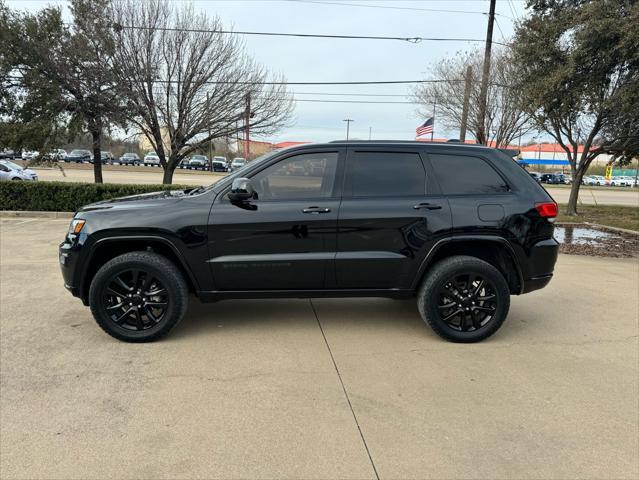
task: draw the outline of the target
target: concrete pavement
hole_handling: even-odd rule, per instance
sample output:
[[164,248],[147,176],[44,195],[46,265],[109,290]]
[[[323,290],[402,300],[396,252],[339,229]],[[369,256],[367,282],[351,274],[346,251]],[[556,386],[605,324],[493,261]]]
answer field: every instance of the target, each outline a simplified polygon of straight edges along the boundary
[[[582,185],[580,193],[580,202],[587,205],[598,204],[635,206],[639,207],[639,189],[623,188],[589,188]],[[150,167],[105,166],[103,173],[105,182],[118,183],[153,183],[160,184],[162,180],[162,169]],[[59,169],[36,169],[40,179],[47,181],[93,182],[93,173],[89,165],[75,166],[65,165],[65,177]],[[208,185],[218,180],[224,175],[208,172],[185,170],[175,170],[173,183],[189,185]],[[564,187],[544,186],[558,203],[567,203],[570,192],[569,188]]]
[[103,333],[95,324],[88,309],[63,289],[55,251],[69,220],[4,218],[0,220],[0,472],[1,478],[504,478],[636,478],[639,474],[638,346],[639,266],[635,260],[560,256],[555,278],[547,289],[513,299],[509,318],[495,337],[478,345],[455,345],[440,340],[421,322],[413,302],[378,299],[268,300],[228,301],[203,306],[194,299],[184,320],[164,341],[143,345],[122,344]]

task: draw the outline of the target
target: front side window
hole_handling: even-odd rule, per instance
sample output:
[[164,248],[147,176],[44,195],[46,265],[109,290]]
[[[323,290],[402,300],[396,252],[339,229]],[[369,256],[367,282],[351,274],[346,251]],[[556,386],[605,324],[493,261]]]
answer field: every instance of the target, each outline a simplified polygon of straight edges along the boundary
[[351,175],[352,193],[353,197],[366,197],[370,196],[379,197],[419,196],[425,194],[425,172],[419,155],[415,153],[393,152],[380,152],[358,151],[349,160],[352,164]]
[[480,194],[501,193],[509,191],[508,186],[502,177],[485,161],[479,157],[463,155],[446,154],[429,154],[429,158],[441,187],[443,193],[451,195],[458,194]]
[[310,153],[297,155],[289,157],[270,166],[255,175],[251,179],[251,183],[257,194],[258,200],[287,200],[321,198],[330,198],[333,192],[338,160],[338,152],[327,152],[323,153]]

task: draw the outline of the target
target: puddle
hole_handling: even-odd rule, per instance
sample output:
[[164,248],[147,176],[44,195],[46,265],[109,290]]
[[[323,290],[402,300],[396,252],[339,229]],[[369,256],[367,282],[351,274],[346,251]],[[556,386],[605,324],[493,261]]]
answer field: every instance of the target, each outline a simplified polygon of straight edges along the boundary
[[585,225],[563,225],[555,227],[554,237],[560,244],[560,249],[561,253],[584,255],[606,256],[613,257],[635,257],[639,255],[639,236],[625,233],[612,231]]
[[609,240],[623,241],[623,237],[618,234],[589,227],[575,227],[567,225],[565,226],[559,226],[555,227],[554,234],[555,239],[561,244],[576,245],[585,245],[590,244],[594,246],[603,246]]

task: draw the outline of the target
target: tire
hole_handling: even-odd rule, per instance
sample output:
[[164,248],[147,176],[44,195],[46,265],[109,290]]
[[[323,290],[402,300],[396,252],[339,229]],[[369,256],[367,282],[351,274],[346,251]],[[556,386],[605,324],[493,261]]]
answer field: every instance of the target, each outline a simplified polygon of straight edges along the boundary
[[15,181],[22,181],[22,179],[18,177],[14,177],[10,180]]
[[188,303],[188,288],[180,271],[172,262],[159,254],[139,251],[127,253],[114,258],[102,266],[92,280],[89,293],[90,308],[95,320],[104,331],[116,339],[129,342],[148,342],[156,340],[167,334],[184,316]]
[[[510,304],[510,292],[508,284],[501,272],[487,262],[471,256],[453,256],[440,261],[430,269],[418,292],[417,305],[421,317],[440,337],[451,342],[466,343],[478,342],[491,336],[499,329],[507,316]],[[454,312],[459,312],[454,316],[450,315]]]

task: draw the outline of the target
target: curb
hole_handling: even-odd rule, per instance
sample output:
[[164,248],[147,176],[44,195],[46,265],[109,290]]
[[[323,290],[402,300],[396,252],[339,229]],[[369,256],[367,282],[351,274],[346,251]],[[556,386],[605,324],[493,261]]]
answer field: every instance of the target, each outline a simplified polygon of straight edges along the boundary
[[559,222],[555,225],[562,226],[588,226],[616,232],[629,234],[634,235],[639,235],[639,231],[617,227],[587,222]]
[[72,212],[43,211],[42,211],[0,211],[0,218],[21,218],[25,217],[38,218],[62,218],[69,219],[73,217],[74,213]]

